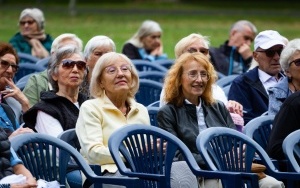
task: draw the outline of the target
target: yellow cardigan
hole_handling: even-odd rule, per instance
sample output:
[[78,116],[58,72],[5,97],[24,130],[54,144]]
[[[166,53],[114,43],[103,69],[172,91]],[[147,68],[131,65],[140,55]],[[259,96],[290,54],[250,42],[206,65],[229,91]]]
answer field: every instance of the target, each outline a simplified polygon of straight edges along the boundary
[[129,98],[128,101],[130,106],[130,110],[126,118],[122,113],[110,100],[105,94],[103,97],[89,100],[86,101],[81,105],[79,115],[76,126],[76,133],[78,137],[81,147],[81,153],[87,160],[89,164],[97,164],[101,165],[101,171],[107,170],[108,172],[115,173],[117,170],[117,166],[115,165],[110,153],[108,146],[108,140],[111,134],[116,130],[126,125],[133,124],[143,124],[150,125],[150,120],[148,112],[146,107],[141,104],[136,102],[133,98]]

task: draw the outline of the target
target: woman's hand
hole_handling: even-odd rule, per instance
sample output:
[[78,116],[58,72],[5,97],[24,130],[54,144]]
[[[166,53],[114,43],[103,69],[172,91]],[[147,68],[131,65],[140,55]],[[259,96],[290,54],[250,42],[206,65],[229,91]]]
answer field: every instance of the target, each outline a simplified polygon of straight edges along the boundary
[[40,58],[44,58],[49,56],[49,53],[41,43],[38,39],[30,39],[29,42],[31,44],[32,48],[32,55],[37,57]]
[[229,100],[226,106],[229,112],[231,113],[235,113],[241,115],[239,116],[243,116],[243,106],[239,103],[235,101]]
[[29,128],[25,128],[21,127],[17,129],[18,130],[13,131],[11,135],[9,136],[9,140],[10,139],[15,136],[26,133],[33,133],[35,132],[31,129]]

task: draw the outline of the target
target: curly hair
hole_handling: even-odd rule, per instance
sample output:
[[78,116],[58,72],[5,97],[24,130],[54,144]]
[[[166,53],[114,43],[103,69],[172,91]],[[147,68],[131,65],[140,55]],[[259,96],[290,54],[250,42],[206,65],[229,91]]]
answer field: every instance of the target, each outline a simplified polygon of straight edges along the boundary
[[11,54],[15,57],[16,61],[16,64],[19,64],[19,60],[17,52],[15,50],[11,44],[3,42],[1,42],[0,45],[0,57],[4,56],[6,54]]
[[168,72],[165,79],[165,94],[164,98],[167,103],[169,103],[173,104],[178,107],[182,106],[185,99],[185,97],[183,93],[182,85],[183,65],[192,61],[196,61],[197,62],[205,68],[208,73],[210,77],[210,78],[207,82],[207,84],[205,90],[201,96],[201,99],[205,101],[208,105],[214,103],[215,101],[212,94],[212,86],[215,82],[216,78],[216,73],[213,66],[210,62],[207,56],[197,52],[198,53],[185,53],[181,55],[178,59],[176,59],[174,63]]

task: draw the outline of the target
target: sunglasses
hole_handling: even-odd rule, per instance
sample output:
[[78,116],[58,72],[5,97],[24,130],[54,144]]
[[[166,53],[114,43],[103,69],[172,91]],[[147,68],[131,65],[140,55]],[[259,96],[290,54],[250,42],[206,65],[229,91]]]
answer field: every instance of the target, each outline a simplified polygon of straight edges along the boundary
[[207,55],[209,52],[209,50],[205,48],[198,48],[200,49],[193,48],[189,48],[187,51],[190,53],[194,53],[199,52],[205,55]]
[[28,25],[32,25],[35,21],[33,20],[29,20],[27,21],[20,21],[19,24],[23,26],[27,23]]
[[19,66],[15,64],[11,64],[10,62],[4,60],[0,60],[0,64],[1,68],[7,69],[11,66],[12,67],[12,71],[15,73],[18,71],[19,67]]
[[289,63],[289,67],[293,62],[297,67],[300,66],[300,59],[296,59],[292,61]]
[[274,57],[275,53],[277,53],[280,57],[282,50],[283,49],[275,50],[268,50],[270,49],[262,51],[256,51],[259,52],[264,52],[265,53],[267,57],[271,58]]
[[67,60],[63,60],[62,63],[62,67],[66,69],[73,69],[76,64],[76,67],[80,70],[85,70],[86,68],[86,62],[82,61],[76,61],[65,59]]

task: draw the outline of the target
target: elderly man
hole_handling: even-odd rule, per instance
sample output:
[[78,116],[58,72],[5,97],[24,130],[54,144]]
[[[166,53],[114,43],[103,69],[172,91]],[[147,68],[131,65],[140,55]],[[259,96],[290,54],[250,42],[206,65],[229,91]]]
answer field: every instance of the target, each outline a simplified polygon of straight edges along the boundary
[[254,118],[259,116],[268,110],[268,94],[267,89],[275,85],[283,76],[281,73],[281,67],[279,61],[281,52],[285,45],[284,38],[276,31],[271,30],[267,30],[259,33],[256,37],[254,41],[254,48],[253,57],[256,62],[257,60],[258,66],[248,72],[243,74],[235,79],[232,84],[228,96],[228,100],[234,100],[242,104],[244,109],[244,122],[247,123]]
[[250,66],[252,59],[252,54],[251,45],[256,34],[257,30],[254,24],[246,20],[239,20],[233,24],[230,30],[229,35],[229,39],[223,44],[217,48],[210,48],[209,52],[211,56],[211,60],[214,66],[217,71],[222,73],[225,75],[237,74],[241,74],[247,71]]

